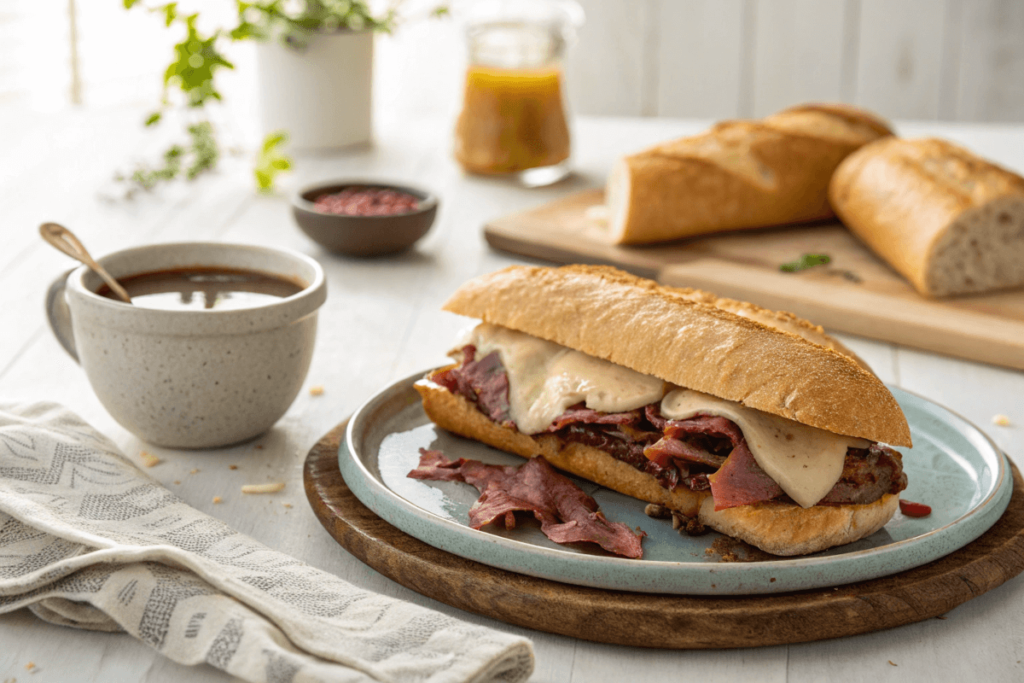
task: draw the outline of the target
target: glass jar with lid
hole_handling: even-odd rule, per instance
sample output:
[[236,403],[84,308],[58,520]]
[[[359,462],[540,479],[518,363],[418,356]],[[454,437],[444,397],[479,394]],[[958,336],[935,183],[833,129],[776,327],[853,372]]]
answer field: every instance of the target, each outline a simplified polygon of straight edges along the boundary
[[483,0],[473,4],[467,13],[466,28],[468,59],[463,106],[456,125],[454,156],[464,169],[474,173],[511,176],[528,186],[548,185],[568,175],[571,140],[564,99],[563,57],[584,17],[582,7],[574,0]]

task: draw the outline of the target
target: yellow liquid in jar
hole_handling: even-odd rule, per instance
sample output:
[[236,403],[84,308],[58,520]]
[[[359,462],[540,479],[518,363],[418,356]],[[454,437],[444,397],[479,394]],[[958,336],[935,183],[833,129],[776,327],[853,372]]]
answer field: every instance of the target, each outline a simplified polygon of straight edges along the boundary
[[526,69],[509,69],[472,65],[467,72],[463,110],[457,121],[455,140],[455,157],[464,168],[472,172],[487,174],[512,173],[529,169],[556,165],[569,157],[570,139],[562,98],[561,72],[558,68]]

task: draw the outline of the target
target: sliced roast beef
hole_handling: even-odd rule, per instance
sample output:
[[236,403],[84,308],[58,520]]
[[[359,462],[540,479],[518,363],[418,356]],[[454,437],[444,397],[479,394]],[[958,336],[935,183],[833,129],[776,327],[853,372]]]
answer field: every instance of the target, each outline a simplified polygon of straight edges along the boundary
[[470,526],[476,530],[500,518],[509,530],[515,526],[514,511],[529,511],[541,524],[541,531],[556,543],[595,542],[608,551],[631,558],[642,558],[641,539],[645,534],[636,532],[624,524],[607,520],[598,508],[596,501],[581,490],[569,479],[555,471],[543,457],[536,457],[519,466],[505,467],[464,459],[449,461],[440,451],[420,449],[420,465],[407,475],[411,478],[463,481],[476,487],[482,493],[469,512]]
[[745,442],[742,438],[720,469],[708,477],[716,511],[738,506],[772,500],[783,495],[782,489],[757,463]]
[[[668,420],[661,415],[659,404],[655,403],[636,410],[620,413],[602,413],[578,404],[565,411],[548,429],[563,443],[579,443],[596,448],[656,478],[661,485],[670,490],[683,487],[696,491],[712,490],[718,509],[770,500],[791,501],[755,461],[738,426],[724,417],[700,415],[684,420]],[[871,503],[886,493],[898,493],[907,486],[900,453],[874,443],[869,449],[849,449],[841,478],[819,504],[830,505]],[[433,375],[432,380],[473,401],[493,420],[507,426],[514,426],[509,416],[507,376],[495,352],[478,362],[474,360],[475,348],[467,345],[463,350],[464,360],[460,367]]]
[[663,467],[667,467],[673,459],[704,465],[717,469],[726,461],[726,457],[716,455],[688,441],[684,441],[677,438],[664,437],[654,444],[644,450],[644,455],[650,460],[655,462]]
[[738,426],[730,420],[721,416],[700,415],[684,420],[668,420],[663,430],[666,437],[677,438],[701,435],[717,439],[723,439],[729,441],[733,446],[743,439],[742,433]]
[[462,362],[457,366],[434,374],[430,379],[447,389],[472,401],[493,421],[507,427],[515,427],[510,415],[508,376],[496,350],[476,361],[476,346],[467,345],[461,349],[463,357]]
[[581,403],[569,408],[548,427],[547,431],[553,432],[573,423],[596,424],[631,425],[639,423],[642,419],[641,409],[626,412],[616,413],[606,413],[587,408]]

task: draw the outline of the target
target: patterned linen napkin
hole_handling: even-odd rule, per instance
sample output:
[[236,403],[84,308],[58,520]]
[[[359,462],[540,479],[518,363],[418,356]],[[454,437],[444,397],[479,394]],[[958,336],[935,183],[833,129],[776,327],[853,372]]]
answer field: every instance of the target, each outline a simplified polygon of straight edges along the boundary
[[417,681],[435,683],[527,680],[533,669],[533,651],[529,640],[464,622],[412,604],[371,593],[264,546],[191,507],[143,474],[122,455],[115,445],[67,409],[52,403],[22,404],[0,403],[0,614],[25,607],[48,622],[88,629],[127,632],[180,664],[208,663],[246,681],[274,683],[296,682]]

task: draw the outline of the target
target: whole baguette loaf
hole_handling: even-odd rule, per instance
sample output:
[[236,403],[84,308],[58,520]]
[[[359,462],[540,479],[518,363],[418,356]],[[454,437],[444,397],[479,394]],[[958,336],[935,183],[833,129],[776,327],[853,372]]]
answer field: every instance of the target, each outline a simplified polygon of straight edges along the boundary
[[924,295],[936,297],[980,292],[1024,285],[1024,178],[938,138],[912,140],[889,138],[868,145],[848,157],[835,172],[828,191],[833,208],[848,228]]
[[777,313],[695,290],[667,287],[610,267],[573,265],[557,268],[514,266],[465,282],[444,305],[445,310],[523,332],[682,386],[838,434],[905,446],[911,445],[909,426],[895,399],[878,378],[841,347],[829,347],[832,340],[817,327],[789,314]]
[[893,133],[887,124],[870,113],[844,104],[796,106],[758,121],[730,121],[721,123],[702,134],[665,143],[620,160],[609,177],[606,192],[610,241],[619,244],[637,244],[664,241],[708,233],[826,219],[833,215],[827,200],[828,181],[835,168],[848,155],[865,144]]

